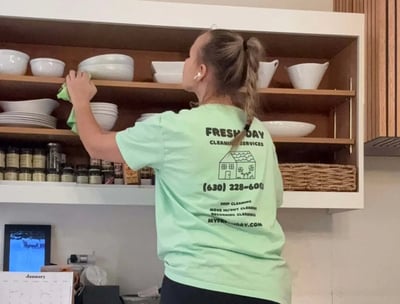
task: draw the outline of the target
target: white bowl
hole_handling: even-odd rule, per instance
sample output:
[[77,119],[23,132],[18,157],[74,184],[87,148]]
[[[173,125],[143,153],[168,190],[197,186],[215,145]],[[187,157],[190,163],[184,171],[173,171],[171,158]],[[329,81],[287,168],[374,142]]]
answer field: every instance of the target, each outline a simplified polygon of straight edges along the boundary
[[131,57],[127,55],[121,54],[102,54],[104,55],[99,55],[91,57],[88,58],[80,62],[79,65],[96,64],[106,64],[106,63],[123,64],[134,65],[134,59]]
[[152,61],[151,63],[154,73],[165,74],[181,74],[183,73],[184,61]]
[[27,69],[28,63],[30,56],[25,53],[19,51],[7,49],[0,49],[0,74],[25,75]]
[[257,87],[262,88],[266,88],[268,87],[273,76],[279,64],[279,60],[274,60],[270,62],[260,62],[258,73],[258,78]]
[[14,111],[22,112],[42,114],[50,115],[55,108],[59,106],[59,102],[55,100],[47,98],[42,99],[27,100],[17,101],[0,101],[0,105],[5,112],[16,112]]
[[30,65],[32,73],[35,76],[61,77],[62,77],[64,72],[65,64],[63,61],[57,59],[51,58],[36,58],[31,60],[30,61]]
[[168,74],[160,73],[154,73],[153,76],[154,81],[160,83],[170,83],[177,84],[182,83],[183,75],[183,73]]
[[133,65],[125,64],[119,64],[111,63],[109,64],[95,64],[79,65],[78,71],[85,71],[90,73],[92,79],[116,80],[125,81],[133,81],[134,69]]
[[108,109],[117,111],[118,110],[118,106],[116,104],[104,102],[91,102],[90,105],[92,109]]
[[328,67],[329,62],[321,63],[305,63],[293,65],[286,68],[288,72],[289,78],[294,88],[299,89],[317,89]]
[[304,122],[290,121],[263,121],[264,124],[271,136],[282,137],[300,137],[309,135],[316,127],[314,124]]
[[99,125],[103,130],[107,131],[111,130],[114,126],[116,122],[118,115],[116,114],[111,113],[93,112],[93,116],[94,116],[96,120]]

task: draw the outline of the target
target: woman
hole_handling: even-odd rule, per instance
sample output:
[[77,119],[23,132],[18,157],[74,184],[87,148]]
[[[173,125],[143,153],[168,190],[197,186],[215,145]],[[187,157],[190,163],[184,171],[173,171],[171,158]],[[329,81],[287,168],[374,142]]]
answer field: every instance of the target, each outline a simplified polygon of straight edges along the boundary
[[290,281],[288,269],[281,255],[285,237],[276,218],[276,209],[282,202],[282,181],[272,140],[261,122],[254,117],[257,98],[256,87],[258,66],[263,54],[261,45],[255,37],[245,40],[238,34],[223,30],[212,30],[199,36],[191,47],[189,56],[184,63],[183,86],[185,90],[196,93],[199,107],[189,110],[182,110],[177,114],[169,111],[155,116],[117,133],[101,131],[91,112],[89,102],[97,92],[87,74],[71,71],[65,80],[75,110],[79,134],[84,145],[91,157],[126,163],[133,169],[149,166],[155,169],[156,177],[156,217],[158,241],[158,253],[165,266],[165,274],[161,291],[161,304],[200,303],[214,304],[229,303],[275,303],[290,304]]

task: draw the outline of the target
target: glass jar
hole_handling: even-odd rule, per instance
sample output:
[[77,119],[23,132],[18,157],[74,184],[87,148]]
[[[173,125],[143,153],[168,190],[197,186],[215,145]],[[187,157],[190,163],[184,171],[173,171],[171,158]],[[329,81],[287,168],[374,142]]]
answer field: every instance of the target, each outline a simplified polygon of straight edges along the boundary
[[20,181],[32,181],[32,173],[31,169],[27,168],[22,168],[19,170],[18,179]]
[[6,154],[4,149],[0,147],[0,169],[4,169],[6,166],[5,162],[5,158]]
[[4,180],[4,169],[2,168],[0,168],[0,180]]
[[19,168],[19,150],[17,147],[9,146],[7,150],[6,157],[6,167],[9,168]]
[[115,176],[120,175],[122,176],[123,174],[123,164],[121,163],[114,163],[114,172]]
[[113,167],[112,162],[104,160],[101,160],[101,168],[104,170],[108,170],[113,169]]
[[145,167],[140,170],[140,183],[143,185],[151,185],[152,183],[152,168],[148,167]]
[[32,163],[32,167],[35,169],[43,169],[43,171],[46,167],[46,153],[44,149],[40,148],[35,148],[33,151]]
[[74,182],[74,169],[70,166],[65,166],[62,170],[61,178],[61,182]]
[[90,158],[90,167],[101,167],[101,159]]
[[46,176],[46,181],[49,182],[59,182],[60,180],[60,176],[56,169],[49,169]]
[[76,175],[76,182],[79,184],[87,184],[89,183],[89,179],[88,170],[85,166],[79,165],[81,166],[77,166]]
[[102,177],[101,172],[99,168],[90,168],[89,171],[89,183],[92,184],[102,184]]
[[103,183],[106,184],[114,184],[114,174],[113,170],[104,170],[102,171],[103,179]]
[[45,170],[43,169],[42,169],[37,168],[33,169],[32,177],[32,181],[43,182],[41,181],[46,181],[46,177]]
[[61,147],[59,143],[50,142],[47,146],[48,146],[48,150],[47,157],[46,166],[47,170],[54,170],[58,173],[60,170],[60,149]]
[[123,185],[124,183],[123,175],[121,174],[117,175],[115,175],[114,178],[114,184],[116,184]]
[[32,164],[33,158],[32,149],[30,148],[21,148],[20,152],[19,167],[22,168],[32,168]]
[[17,181],[18,179],[18,168],[13,167],[9,167],[5,169],[4,180],[9,180]]

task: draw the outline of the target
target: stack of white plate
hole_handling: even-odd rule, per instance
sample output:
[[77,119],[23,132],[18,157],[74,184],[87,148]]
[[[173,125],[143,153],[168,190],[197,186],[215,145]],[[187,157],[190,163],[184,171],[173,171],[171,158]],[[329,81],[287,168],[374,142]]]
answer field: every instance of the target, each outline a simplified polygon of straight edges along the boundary
[[0,107],[5,111],[2,113],[0,113],[0,124],[5,125],[33,127],[56,128],[57,119],[49,114],[59,105],[58,101],[52,99],[46,98],[42,99],[38,99],[15,101],[0,101]]
[[85,71],[90,73],[92,79],[116,80],[125,81],[132,81],[134,74],[134,61],[132,57],[122,54],[105,54],[88,58],[79,63],[78,67],[78,71]]
[[34,113],[22,112],[10,111],[6,112],[0,113],[0,125],[18,126],[29,127],[36,127],[51,128],[55,129],[57,121],[55,117],[45,114]]
[[114,126],[118,117],[118,108],[116,104],[104,102],[91,102],[91,109],[94,116],[97,122],[100,126],[102,129],[107,131],[112,129]]
[[153,76],[153,81],[160,83],[182,83],[183,72],[184,62],[182,61],[152,61],[151,66],[152,64]]
[[159,113],[144,113],[135,121],[140,122],[138,121],[143,121],[155,115],[161,114]]

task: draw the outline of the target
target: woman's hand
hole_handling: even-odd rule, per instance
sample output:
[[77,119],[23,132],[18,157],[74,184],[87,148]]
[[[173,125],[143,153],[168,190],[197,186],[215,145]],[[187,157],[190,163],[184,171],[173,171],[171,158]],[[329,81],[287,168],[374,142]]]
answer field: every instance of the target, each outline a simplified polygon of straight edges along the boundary
[[74,107],[78,106],[85,103],[89,103],[92,98],[94,97],[97,92],[97,90],[95,86],[90,79],[89,74],[85,72],[82,72],[71,70],[66,77],[66,83],[70,100]]

